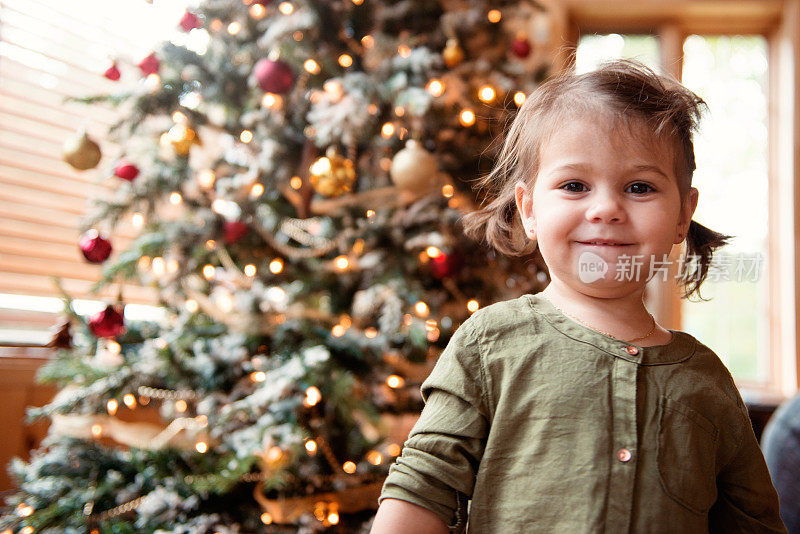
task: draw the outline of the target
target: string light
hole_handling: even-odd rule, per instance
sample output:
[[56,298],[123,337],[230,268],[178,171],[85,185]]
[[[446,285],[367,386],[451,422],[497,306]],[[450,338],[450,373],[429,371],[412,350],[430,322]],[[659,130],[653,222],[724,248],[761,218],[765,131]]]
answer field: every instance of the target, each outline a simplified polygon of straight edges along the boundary
[[19,532],[19,534],[33,534],[34,532],[34,528],[31,526],[24,526]]
[[215,174],[212,170],[208,169],[204,169],[198,173],[197,177],[197,181],[200,186],[204,188],[210,188],[214,185],[215,181]]
[[321,400],[322,396],[320,391],[316,386],[312,386],[307,388],[305,392],[306,396],[303,402],[304,406],[309,407],[316,405]]
[[198,311],[199,307],[199,305],[197,301],[193,299],[187,299],[184,304],[186,310],[190,312],[190,313],[194,313]]
[[177,205],[181,203],[182,201],[182,196],[177,192],[172,192],[169,198],[170,203],[174,204],[172,205]]
[[373,327],[369,327],[364,330],[364,336],[370,339],[374,339],[378,334],[378,330]]
[[177,260],[175,259],[171,259],[167,262],[166,266],[167,272],[171,273],[172,274],[176,273],[179,269],[179,264]]
[[285,15],[290,15],[294,10],[294,6],[289,2],[282,2],[279,6],[278,8],[281,13]]
[[442,255],[442,254],[441,250],[434,246],[430,246],[426,248],[426,253],[429,258],[436,258]]
[[338,59],[338,62],[342,67],[347,68],[353,65],[353,59],[350,55],[346,54],[341,54]]
[[489,103],[495,100],[496,94],[496,90],[491,86],[487,85],[480,88],[478,93],[479,99],[485,103]]
[[162,257],[154,257],[151,263],[151,266],[154,276],[159,277],[163,276],[166,270],[166,265]]
[[267,453],[266,457],[268,462],[274,463],[280,460],[283,456],[283,452],[280,447],[276,446],[272,446]]
[[348,269],[349,265],[349,261],[346,257],[342,255],[334,259],[334,264],[337,270],[344,271]]
[[422,302],[423,301],[418,301],[415,305],[415,311],[418,315],[422,317],[426,317],[429,313],[429,308],[426,303]]
[[202,441],[198,441],[195,446],[196,450],[200,453],[206,453],[208,449],[208,446],[206,442]]
[[437,97],[441,96],[444,92],[445,88],[445,84],[441,80],[437,79],[431,79],[426,86],[426,89],[432,96]]
[[343,464],[342,470],[349,474],[353,474],[356,471],[357,467],[355,463],[351,461],[348,461]]
[[205,265],[202,270],[203,276],[207,279],[205,280],[210,280],[214,278],[215,274],[215,267],[211,265]]
[[250,15],[254,18],[259,19],[263,18],[266,12],[265,8],[260,4],[255,4],[250,7],[249,11]]
[[395,456],[395,457],[400,455],[401,451],[401,447],[396,443],[392,443],[387,446],[387,451],[390,455]]
[[187,410],[188,406],[185,400],[181,399],[180,399],[175,402],[175,407],[176,411],[180,413],[184,413]]
[[279,95],[267,92],[262,98],[261,102],[263,107],[271,109],[279,109],[282,104],[282,97]]
[[209,250],[213,250],[216,248],[216,244],[215,240],[207,240],[205,244],[206,248]]
[[497,9],[493,9],[488,12],[487,16],[488,20],[492,23],[497,23],[501,20],[502,16],[501,12]]
[[229,34],[234,35],[238,34],[241,29],[241,25],[237,22],[232,22],[228,25],[227,30]]
[[263,524],[271,524],[273,521],[271,514],[265,512],[261,514],[260,518]]
[[111,340],[108,340],[106,344],[106,348],[110,353],[115,354],[117,355],[121,353],[121,345],[115,341]]
[[522,106],[526,99],[526,94],[520,91],[519,91],[514,94],[514,101],[517,106]]
[[304,69],[311,74],[318,74],[321,70],[320,66],[314,59],[309,59],[304,62]]
[[353,4],[358,6],[361,5],[362,5],[364,0],[352,0]]
[[271,261],[269,265],[269,269],[271,273],[275,274],[279,274],[283,269],[283,262],[280,258],[276,258]]
[[394,110],[395,114],[399,117],[401,117],[405,115],[405,108],[401,106],[396,106]]
[[474,112],[469,109],[464,109],[460,114],[460,121],[463,126],[467,127],[472,126],[475,122],[476,118]]
[[140,213],[137,212],[132,215],[132,220],[131,218],[132,225],[136,228],[141,228],[144,224],[144,216]]
[[339,337],[343,336],[346,330],[346,329],[342,324],[338,324],[331,328],[332,335],[335,337]]
[[404,381],[402,377],[395,375],[390,375],[386,381],[387,385],[391,388],[398,388],[404,386]]
[[329,514],[327,518],[329,523],[333,525],[338,524],[339,520],[339,516],[337,512],[334,511]]
[[20,503],[15,510],[16,515],[20,517],[27,517],[33,514],[34,510],[32,507],[24,503]]
[[472,299],[468,301],[467,306],[468,311],[473,312],[477,311],[479,308],[479,304],[477,300],[473,299]]
[[302,179],[298,176],[293,176],[290,180],[290,185],[293,189],[298,190],[302,187]]
[[374,44],[374,38],[370,35],[366,35],[361,39],[362,45],[366,48],[370,48],[375,45]]
[[313,440],[309,440],[305,442],[305,448],[309,454],[313,456],[316,454],[317,448],[317,443]]
[[255,276],[256,272],[256,268],[254,264],[249,264],[244,267],[244,271],[245,275],[251,277]]
[[381,464],[382,460],[382,455],[378,452],[374,450],[370,450],[366,455],[366,459],[371,463],[376,466]]
[[302,40],[304,36],[303,32],[298,30],[293,33],[293,39],[298,42]]
[[123,396],[123,402],[129,409],[133,409],[136,405],[136,401],[135,396],[129,393]]
[[244,143],[248,143],[252,141],[253,137],[253,135],[251,131],[247,130],[243,130],[240,135],[240,140]]
[[406,45],[400,45],[398,48],[398,54],[402,57],[407,58],[410,56],[411,52],[411,48]]
[[381,134],[384,138],[388,138],[392,136],[395,132],[395,128],[393,124],[388,122],[382,126],[381,130]]
[[115,415],[117,411],[118,407],[118,402],[114,399],[110,399],[112,400],[107,401],[107,410],[110,415]]
[[99,438],[101,436],[102,432],[102,426],[98,424],[94,424],[91,428],[91,432],[92,434],[95,438]]
[[266,378],[266,373],[262,371],[257,371],[250,374],[250,377],[252,381],[257,383],[264,382]]
[[454,189],[453,185],[449,184],[447,184],[442,187],[442,194],[445,198],[449,198],[453,197],[454,193]]

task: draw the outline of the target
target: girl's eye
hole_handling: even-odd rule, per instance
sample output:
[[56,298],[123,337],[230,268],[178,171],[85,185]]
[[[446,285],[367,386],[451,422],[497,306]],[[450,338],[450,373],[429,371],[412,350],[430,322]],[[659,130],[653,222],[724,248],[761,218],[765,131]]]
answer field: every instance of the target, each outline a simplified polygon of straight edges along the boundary
[[578,182],[570,182],[561,186],[560,188],[563,189],[567,190],[567,191],[576,193],[578,192],[582,192],[582,188],[586,187],[584,185]]
[[635,188],[634,193],[637,194],[646,194],[655,190],[653,187],[646,183],[639,182],[631,185],[630,188]]

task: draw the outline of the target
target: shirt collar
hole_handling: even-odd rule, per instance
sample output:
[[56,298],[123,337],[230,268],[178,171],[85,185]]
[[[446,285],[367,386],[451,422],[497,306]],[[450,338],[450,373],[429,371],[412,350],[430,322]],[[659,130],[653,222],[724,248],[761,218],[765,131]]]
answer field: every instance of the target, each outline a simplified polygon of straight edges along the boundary
[[555,329],[576,341],[589,344],[613,356],[629,361],[645,365],[658,365],[679,363],[692,357],[696,349],[696,340],[690,334],[678,330],[668,329],[672,334],[672,338],[667,344],[647,347],[643,347],[607,336],[579,323],[568,317],[556,308],[541,293],[524,295],[530,305],[533,312],[541,316]]

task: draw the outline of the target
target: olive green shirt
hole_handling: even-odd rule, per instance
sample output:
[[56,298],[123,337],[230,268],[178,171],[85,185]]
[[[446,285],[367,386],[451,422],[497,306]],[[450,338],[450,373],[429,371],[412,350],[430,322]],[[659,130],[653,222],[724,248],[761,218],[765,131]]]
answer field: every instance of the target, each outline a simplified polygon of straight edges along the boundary
[[746,410],[731,375],[715,353],[687,333],[675,330],[669,344],[647,347],[635,346],[599,333],[568,318],[539,294],[496,303],[474,313],[455,333],[420,390],[426,405],[385,480],[379,502],[388,497],[407,501],[432,510],[455,532],[503,534],[524,532],[619,533],[787,532],[779,517],[778,500]]

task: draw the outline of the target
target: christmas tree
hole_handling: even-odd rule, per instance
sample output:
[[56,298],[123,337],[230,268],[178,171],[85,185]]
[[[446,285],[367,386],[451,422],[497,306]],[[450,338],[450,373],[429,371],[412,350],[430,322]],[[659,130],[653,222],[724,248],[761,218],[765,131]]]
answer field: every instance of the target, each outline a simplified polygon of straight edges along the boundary
[[[51,419],[50,435],[28,463],[17,459],[11,469],[20,484],[0,522],[9,532],[367,532],[383,480],[422,406],[419,387],[457,327],[480,307],[542,289],[548,281],[538,257],[506,258],[464,237],[460,218],[484,201],[472,185],[491,168],[502,128],[548,71],[548,13],[536,2],[326,0],[208,0],[176,21],[188,37],[185,44],[166,42],[138,64],[114,63],[104,74],[111,79],[142,77],[133,92],[85,97],[86,104],[112,102],[126,112],[108,134],[124,151],[103,158],[96,143],[83,132],[66,142],[63,159],[78,170],[99,167],[118,185],[114,197],[97,199],[79,244],[87,260],[104,266],[97,288],[119,283],[119,300],[89,319],[76,315],[65,296],[68,319],[53,344],[60,350],[39,376],[61,387],[54,401],[30,414]],[[127,322],[124,315],[124,281],[156,288],[168,319],[162,322]],[[128,249],[112,256],[114,228],[132,216],[142,232]]]

